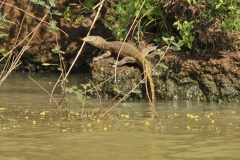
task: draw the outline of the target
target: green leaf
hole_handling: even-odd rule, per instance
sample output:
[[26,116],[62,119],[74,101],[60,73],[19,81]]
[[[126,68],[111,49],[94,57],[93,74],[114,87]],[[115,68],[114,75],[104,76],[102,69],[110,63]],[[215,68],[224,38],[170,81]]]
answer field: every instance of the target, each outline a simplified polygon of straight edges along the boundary
[[169,69],[168,68],[165,64],[161,63],[160,62],[159,66],[165,69]]
[[50,27],[49,25],[48,30],[49,32],[54,34],[58,29],[56,26],[57,22],[55,21],[50,21]]
[[75,86],[70,87],[75,90],[79,88],[78,87],[74,85]]
[[1,118],[4,119],[6,118],[2,115],[0,115]]
[[114,88],[113,91],[117,92],[115,93],[120,93],[121,92],[118,88]]
[[162,36],[163,41],[168,44],[169,44],[169,38]]
[[1,48],[0,51],[0,53],[4,53],[6,50],[7,49]]
[[137,90],[132,91],[132,93],[138,94],[142,93],[140,89],[135,89]]
[[179,48],[180,47],[178,43],[174,42],[171,43],[174,45],[174,46]]
[[145,80],[140,80],[141,85],[142,84],[145,84]]
[[170,38],[170,41],[174,41],[175,39],[174,35],[173,37],[172,35]]
[[179,47],[174,46],[170,46],[170,50],[171,49],[175,51],[178,51],[182,49]]
[[92,89],[88,89],[87,92],[89,93],[93,93],[95,91]]
[[155,76],[160,76],[161,74],[161,72],[152,72],[152,74],[150,75]]
[[191,35],[189,38],[189,40],[191,43],[194,39],[194,36]]
[[91,87],[91,83],[88,83],[84,85],[88,86],[86,87]]
[[87,86],[83,84],[81,84],[85,91],[87,88]]
[[160,56],[164,55],[166,53],[164,51],[160,50],[161,51],[157,51],[156,54]]
[[179,39],[178,44],[180,47],[183,46],[184,43],[181,39],[180,41]]
[[56,7],[54,0],[49,0],[49,4],[53,7]]
[[4,25],[0,26],[0,29],[6,29],[10,27],[8,26],[2,26]]
[[153,64],[149,61],[146,59],[145,58],[145,62],[151,67],[153,67]]
[[5,37],[9,36],[7,35],[9,34],[0,34],[0,38]]
[[73,89],[68,87],[66,87],[65,91],[69,93],[72,93],[73,91]]
[[60,16],[62,16],[62,13],[58,12],[60,11],[54,10],[53,9],[52,14]]
[[177,27],[180,23],[181,22],[177,21],[173,23],[174,27],[176,25]]

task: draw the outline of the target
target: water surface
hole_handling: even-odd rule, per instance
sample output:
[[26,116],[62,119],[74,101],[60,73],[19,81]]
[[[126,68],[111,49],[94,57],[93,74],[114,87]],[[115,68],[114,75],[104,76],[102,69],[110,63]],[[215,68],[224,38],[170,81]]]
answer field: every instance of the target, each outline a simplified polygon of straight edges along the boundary
[[[0,88],[0,139],[1,143],[0,150],[0,159],[13,160],[36,159],[96,159],[100,160],[125,159],[137,160],[142,159],[216,159],[239,159],[240,139],[240,128],[239,130],[240,111],[239,104],[235,103],[222,104],[201,102],[181,101],[162,101],[156,102],[156,109],[161,119],[161,123],[159,123],[150,110],[147,102],[141,102],[137,100],[128,101],[124,101],[114,108],[103,117],[98,116],[93,118],[87,117],[87,113],[91,114],[93,111],[97,111],[100,107],[98,99],[90,99],[94,106],[85,106],[84,121],[81,117],[82,104],[75,101],[68,104],[70,115],[68,119],[60,117],[60,113],[54,102],[50,103],[49,96],[38,86],[27,77],[30,76],[34,79],[50,93],[58,77],[57,74],[42,73],[40,74],[26,74],[14,73],[4,82]],[[69,77],[70,85],[79,85],[86,82],[85,75],[77,74]],[[53,95],[59,103],[62,96],[61,91],[61,87],[57,87]],[[62,115],[65,116],[64,110]],[[102,114],[107,110],[103,110]]]

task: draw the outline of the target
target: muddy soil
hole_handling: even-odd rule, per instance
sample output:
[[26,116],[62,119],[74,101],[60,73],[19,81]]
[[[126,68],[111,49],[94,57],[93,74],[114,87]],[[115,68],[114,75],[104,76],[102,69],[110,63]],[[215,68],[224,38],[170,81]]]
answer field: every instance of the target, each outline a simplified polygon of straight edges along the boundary
[[[239,100],[240,82],[240,53],[226,52],[222,52],[217,56],[211,56],[207,55],[195,56],[188,52],[184,53],[168,52],[162,62],[169,67],[165,69],[158,67],[156,71],[161,73],[161,75],[153,76],[155,86],[156,96],[159,99],[171,99],[198,100],[224,102],[237,101]],[[135,83],[136,78],[142,73],[142,69],[135,65],[130,65],[116,68],[116,84],[115,81],[115,68],[111,67],[109,63],[114,58],[108,58],[91,63],[92,79],[95,84],[101,84],[102,93],[113,95],[116,88],[121,90],[128,86],[130,83],[134,83],[128,91],[140,82],[141,77],[140,76]],[[149,54],[148,58],[154,65],[160,58],[154,53]],[[135,97],[140,97],[143,95],[139,94],[131,94]],[[140,84],[137,89],[141,90],[144,88]],[[106,82],[110,77],[111,79]]]

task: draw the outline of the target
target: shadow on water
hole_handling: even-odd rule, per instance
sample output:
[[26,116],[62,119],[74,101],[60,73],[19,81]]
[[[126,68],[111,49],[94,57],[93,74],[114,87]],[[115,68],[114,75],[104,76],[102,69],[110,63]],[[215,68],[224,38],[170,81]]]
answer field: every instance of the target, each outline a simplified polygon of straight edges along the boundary
[[[70,103],[69,107],[70,119],[60,119],[58,110],[55,105],[48,106],[49,102],[49,97],[24,74],[18,75],[12,74],[0,88],[0,139],[1,143],[0,150],[0,159],[9,160],[38,159],[101,159],[99,160],[126,159],[136,160],[143,159],[237,159],[240,158],[238,151],[240,148],[240,128],[239,130],[240,110],[239,105],[235,103],[221,104],[200,102],[182,101],[162,101],[156,102],[156,109],[162,120],[160,125],[149,109],[148,102],[132,101],[125,101],[121,103],[103,117],[89,118],[81,119],[81,109],[79,103]],[[55,75],[45,75],[32,74],[31,76],[49,91],[50,91],[58,77]],[[87,75],[74,75],[68,79],[73,84],[79,85],[85,83],[83,77]],[[100,106],[98,100],[92,100],[95,106],[90,106],[85,109],[90,113],[97,110]],[[54,95],[57,99],[61,97],[61,90],[59,86]]]

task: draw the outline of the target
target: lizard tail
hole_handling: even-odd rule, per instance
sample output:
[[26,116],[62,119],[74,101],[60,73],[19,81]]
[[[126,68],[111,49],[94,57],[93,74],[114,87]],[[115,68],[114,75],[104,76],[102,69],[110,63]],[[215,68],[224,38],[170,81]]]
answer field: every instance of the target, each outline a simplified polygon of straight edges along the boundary
[[146,66],[145,69],[146,74],[148,83],[149,88],[150,86],[151,96],[151,101],[154,102],[155,100],[155,92],[153,80],[151,74],[151,67],[148,65],[144,65]]

